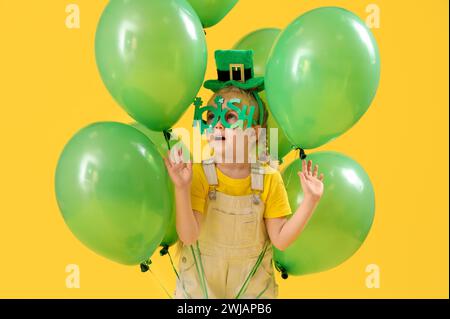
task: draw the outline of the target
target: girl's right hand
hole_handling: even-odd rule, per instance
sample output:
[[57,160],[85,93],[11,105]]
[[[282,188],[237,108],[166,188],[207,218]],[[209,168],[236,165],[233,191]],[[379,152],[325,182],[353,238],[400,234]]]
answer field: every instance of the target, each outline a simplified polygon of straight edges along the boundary
[[168,157],[164,158],[164,162],[167,168],[170,177],[172,181],[177,189],[189,189],[191,184],[192,178],[192,162],[184,163],[182,159],[182,149],[174,153],[178,155],[175,159],[171,158],[171,151],[168,152]]

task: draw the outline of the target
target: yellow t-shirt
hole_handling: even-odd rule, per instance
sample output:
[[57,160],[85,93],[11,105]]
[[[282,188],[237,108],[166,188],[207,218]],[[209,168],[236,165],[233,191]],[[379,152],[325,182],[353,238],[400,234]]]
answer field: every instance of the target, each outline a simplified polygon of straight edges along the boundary
[[[280,172],[273,168],[265,165],[264,184],[264,190],[260,196],[265,205],[264,218],[274,218],[286,216],[291,214],[287,193]],[[191,195],[192,209],[204,214],[206,201],[209,190],[209,185],[201,164],[193,164],[193,178],[191,188]],[[251,185],[251,176],[240,179],[235,179],[228,176],[223,173],[216,167],[218,182],[217,191],[233,196],[242,196],[252,194]]]

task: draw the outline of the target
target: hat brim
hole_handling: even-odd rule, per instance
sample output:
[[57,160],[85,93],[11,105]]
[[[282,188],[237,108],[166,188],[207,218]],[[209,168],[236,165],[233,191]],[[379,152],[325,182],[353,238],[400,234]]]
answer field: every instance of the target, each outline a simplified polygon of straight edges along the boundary
[[227,81],[225,82],[217,80],[209,80],[205,81],[204,86],[204,87],[213,91],[213,92],[217,92],[223,88],[230,86],[234,86],[244,90],[255,90],[259,92],[264,90],[264,77],[257,77],[249,80],[245,82],[236,81],[234,80]]

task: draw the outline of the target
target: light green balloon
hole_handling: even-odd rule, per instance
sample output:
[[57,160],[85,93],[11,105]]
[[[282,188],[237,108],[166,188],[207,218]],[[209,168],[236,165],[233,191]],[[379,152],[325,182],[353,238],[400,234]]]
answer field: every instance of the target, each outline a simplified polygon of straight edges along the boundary
[[254,72],[255,77],[262,77],[265,75],[266,65],[268,59],[272,48],[277,38],[281,32],[281,30],[276,28],[267,28],[254,31],[248,34],[241,39],[234,45],[233,49],[238,50],[254,50],[253,60]]
[[79,240],[93,251],[111,260],[128,265],[136,265],[147,260],[159,245],[167,228],[172,207],[168,175],[162,159],[156,148],[146,136],[136,129],[125,124],[110,122],[94,123],[79,131],[68,143],[63,150],[56,169],[55,182],[56,197],[61,212],[68,227]]
[[117,102],[137,121],[156,131],[167,129],[176,123],[195,98],[203,82],[206,69],[207,53],[205,36],[200,20],[190,5],[184,0],[111,0],[105,8],[97,28],[95,44],[96,59],[99,71],[105,85]]
[[341,135],[355,124],[367,110],[376,94],[380,77],[380,60],[378,47],[375,38],[362,20],[352,13],[344,9],[332,7],[325,7],[310,11],[299,17],[283,31],[273,49],[267,65],[265,81],[267,98],[273,115],[293,145],[305,149],[318,147]]
[[[281,29],[271,28],[265,28],[250,33],[237,42],[233,48],[237,50],[253,50],[254,54],[253,58],[254,62],[254,71],[256,77],[265,76],[266,64],[271,50],[277,38],[281,32]],[[270,107],[268,104],[265,92],[258,93],[265,104],[266,104],[269,115],[267,121],[267,135],[268,137],[270,154],[272,159],[282,161],[283,157],[287,155],[291,150],[291,144],[278,124],[270,111]],[[277,145],[277,151],[270,147],[270,140],[271,130],[269,129],[276,129],[278,142]]]
[[231,10],[237,4],[238,0],[187,0],[192,6],[197,13],[201,21],[204,28],[208,28],[213,26],[220,22]]
[[[336,267],[352,256],[360,247],[367,236],[373,222],[375,207],[374,190],[368,175],[360,165],[350,158],[340,153],[327,151],[314,153],[307,156],[306,160],[312,160],[313,164],[319,164],[319,171],[324,174],[324,193],[313,215],[303,231],[290,247],[282,251],[275,249],[274,254],[275,261],[291,275],[302,275],[324,271]],[[293,211],[300,205],[303,199],[303,193],[297,172],[301,170],[301,163],[298,158],[284,170],[282,174],[288,194],[290,205]]]

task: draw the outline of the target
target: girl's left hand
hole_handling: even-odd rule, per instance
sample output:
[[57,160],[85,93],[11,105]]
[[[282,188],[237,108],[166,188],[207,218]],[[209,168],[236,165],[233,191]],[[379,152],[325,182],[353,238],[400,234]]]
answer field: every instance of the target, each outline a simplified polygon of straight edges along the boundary
[[298,173],[300,178],[301,184],[304,194],[304,198],[307,199],[317,201],[320,199],[323,193],[324,187],[323,183],[324,177],[323,173],[318,175],[319,166],[317,164],[314,166],[314,170],[312,170],[313,163],[310,159],[306,164],[306,160],[302,160],[302,171]]

